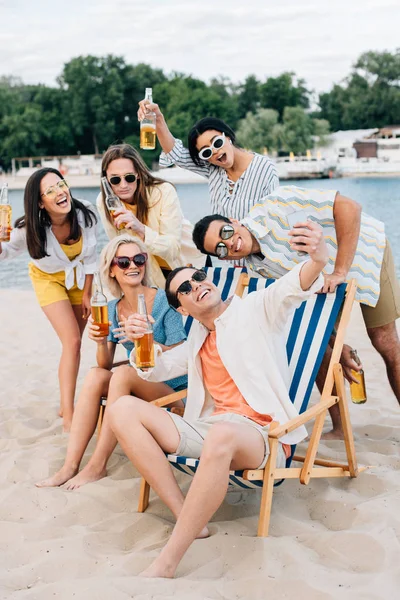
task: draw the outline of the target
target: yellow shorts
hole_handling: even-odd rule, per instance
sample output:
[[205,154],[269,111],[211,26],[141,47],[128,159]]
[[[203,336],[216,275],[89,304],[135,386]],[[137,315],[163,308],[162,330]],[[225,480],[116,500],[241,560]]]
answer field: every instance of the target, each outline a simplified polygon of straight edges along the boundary
[[65,286],[65,272],[63,271],[51,274],[46,273],[42,271],[30,262],[29,267],[29,275],[31,279],[36,296],[41,307],[43,307],[62,300],[69,300],[72,305],[82,305],[83,291],[78,288],[76,284],[71,288],[67,290]]
[[400,285],[397,276],[392,251],[389,243],[386,239],[386,245],[381,268],[380,279],[380,293],[378,301],[375,307],[371,307],[361,303],[360,305],[365,323],[367,328],[373,328],[383,326],[393,322],[400,317]]

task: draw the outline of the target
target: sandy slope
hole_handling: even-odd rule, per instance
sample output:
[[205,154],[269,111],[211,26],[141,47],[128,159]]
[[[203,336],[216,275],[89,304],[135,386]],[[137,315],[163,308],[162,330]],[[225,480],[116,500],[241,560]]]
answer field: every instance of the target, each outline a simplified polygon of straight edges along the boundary
[[[399,556],[400,520],[400,410],[387,382],[382,362],[373,350],[363,331],[358,310],[354,313],[348,340],[356,346],[365,366],[369,398],[366,406],[350,406],[359,463],[374,466],[355,480],[316,480],[306,487],[290,480],[275,491],[270,538],[255,538],[259,497],[257,493],[247,493],[238,505],[234,496],[222,506],[211,523],[212,537],[195,542],[182,562],[175,581],[147,581],[135,576],[152,560],[169,535],[174,520],[156,497],[144,515],[136,514],[139,477],[119,449],[109,463],[109,477],[74,492],[57,489],[36,489],[32,483],[53,472],[62,464],[67,441],[56,413],[58,403],[57,374],[59,343],[36,303],[31,292],[0,291],[1,323],[0,476],[0,598],[47,600],[57,598],[83,600],[164,599],[213,600],[294,598],[298,600],[395,598],[400,588]],[[336,441],[322,444],[321,455],[340,459],[344,457],[342,445]],[[85,339],[81,372],[85,373],[93,361],[94,352],[90,341]],[[189,480],[181,476],[185,486]]]

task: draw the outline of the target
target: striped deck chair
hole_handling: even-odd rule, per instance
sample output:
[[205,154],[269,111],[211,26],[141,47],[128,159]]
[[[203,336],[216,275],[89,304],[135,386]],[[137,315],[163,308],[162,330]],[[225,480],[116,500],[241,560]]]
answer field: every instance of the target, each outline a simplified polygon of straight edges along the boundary
[[[240,280],[242,270],[239,268],[229,267],[231,268],[212,268],[210,267],[205,269],[208,275],[213,281],[220,291],[222,299],[225,300],[234,294]],[[107,403],[107,397],[103,396],[100,400],[100,408],[97,426],[97,435],[100,434],[104,413]],[[167,396],[166,398],[170,398],[174,396],[176,400],[168,400],[167,404],[186,397],[186,392],[183,390],[182,392],[178,392],[174,395]],[[187,317],[184,324],[187,335],[189,334],[190,328],[193,321],[192,317]],[[113,364],[113,368],[125,364],[129,364],[129,360],[123,360]],[[152,402],[160,406],[164,406],[163,398],[158,400]]]
[[[319,294],[305,302],[297,309],[287,327],[286,336],[287,355],[291,378],[289,396],[299,412],[299,417],[291,420],[283,426],[274,423],[269,434],[270,455],[265,468],[256,470],[230,471],[230,485],[242,488],[262,488],[261,504],[258,529],[258,536],[267,536],[272,502],[273,487],[288,478],[298,478],[302,484],[308,484],[312,477],[356,477],[362,469],[358,469],[341,365],[339,361],[343,347],[345,330],[349,320],[356,289],[355,282],[339,285],[335,294]],[[328,408],[337,403],[339,404],[344,433],[344,439],[348,463],[344,464],[315,458]],[[284,468],[276,468],[276,462],[279,437],[315,419],[315,422],[305,456],[297,456],[294,445]],[[336,334],[336,338],[321,399],[314,407],[307,408],[313,386],[342,304],[343,308]],[[250,278],[245,271],[238,276],[236,293],[240,296],[273,284],[273,279]],[[190,475],[196,472],[200,460],[170,454],[166,456],[173,467]],[[138,512],[143,512],[148,507],[150,487],[142,477],[139,501]],[[185,397],[185,390],[153,402],[160,406],[166,406],[179,398]],[[217,268],[212,275],[216,281],[219,274]],[[300,463],[300,467],[291,466],[295,462]]]

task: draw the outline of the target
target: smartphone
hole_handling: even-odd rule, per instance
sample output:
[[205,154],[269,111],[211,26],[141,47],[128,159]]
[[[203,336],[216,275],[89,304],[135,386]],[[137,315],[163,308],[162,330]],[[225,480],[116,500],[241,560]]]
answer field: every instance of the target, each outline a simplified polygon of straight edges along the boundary
[[[295,210],[292,212],[286,215],[286,218],[289,225],[292,230],[296,224],[300,223],[304,223],[308,220],[308,216],[305,210],[301,209],[297,210]],[[301,251],[297,251],[298,255],[301,256],[305,255],[308,253]]]

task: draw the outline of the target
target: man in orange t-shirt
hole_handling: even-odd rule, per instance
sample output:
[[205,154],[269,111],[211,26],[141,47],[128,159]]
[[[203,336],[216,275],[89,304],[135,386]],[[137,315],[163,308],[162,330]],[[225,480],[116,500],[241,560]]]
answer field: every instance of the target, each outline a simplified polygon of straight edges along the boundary
[[[147,372],[136,367],[134,351],[129,360],[141,378],[154,381],[164,380],[188,373],[188,390],[184,418],[131,396],[121,397],[110,409],[109,416],[111,427],[127,456],[176,517],[177,522],[170,539],[160,554],[143,575],[149,577],[173,577],[180,560],[194,539],[208,536],[207,523],[222,502],[227,490],[230,469],[248,469],[263,468],[269,456],[268,431],[271,418],[283,424],[298,415],[288,396],[289,375],[285,347],[284,327],[293,312],[302,302],[322,288],[323,280],[321,273],[328,260],[328,252],[319,224],[310,224],[308,232],[299,240],[306,245],[297,247],[308,252],[310,260],[298,265],[268,288],[250,294],[243,300],[235,296],[230,303],[222,301],[220,292],[203,271],[182,267],[171,272],[166,283],[166,292],[170,305],[183,315],[193,315],[194,321],[187,341],[166,352],[157,349],[155,367]],[[178,454],[201,459],[186,499],[177,484],[164,453]],[[301,426],[282,437],[282,442],[292,444],[304,439],[308,432]],[[280,444],[277,460],[277,467],[285,465],[285,447]],[[142,316],[135,315],[132,326],[147,331]]]

